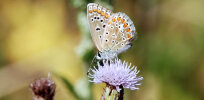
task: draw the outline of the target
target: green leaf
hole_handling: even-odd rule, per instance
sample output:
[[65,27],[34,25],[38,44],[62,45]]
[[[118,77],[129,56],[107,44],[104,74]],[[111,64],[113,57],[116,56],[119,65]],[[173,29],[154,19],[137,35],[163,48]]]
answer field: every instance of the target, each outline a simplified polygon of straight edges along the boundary
[[75,96],[77,100],[83,100],[81,98],[74,89],[73,85],[64,77],[56,74],[56,76],[58,76],[64,83],[69,91]]

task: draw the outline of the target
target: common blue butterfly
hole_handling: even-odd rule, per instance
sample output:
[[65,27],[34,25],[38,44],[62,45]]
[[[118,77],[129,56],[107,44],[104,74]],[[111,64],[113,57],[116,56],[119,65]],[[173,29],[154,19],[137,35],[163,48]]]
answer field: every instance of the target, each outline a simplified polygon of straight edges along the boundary
[[132,46],[132,40],[134,40],[136,35],[136,30],[133,23],[129,17],[125,14],[120,12],[116,13],[112,13],[112,11],[98,4],[94,3],[89,3],[87,6],[87,15],[89,26],[91,33],[92,39],[98,50],[99,51],[96,57],[98,59],[112,59],[116,57],[117,57],[118,54],[127,50]]

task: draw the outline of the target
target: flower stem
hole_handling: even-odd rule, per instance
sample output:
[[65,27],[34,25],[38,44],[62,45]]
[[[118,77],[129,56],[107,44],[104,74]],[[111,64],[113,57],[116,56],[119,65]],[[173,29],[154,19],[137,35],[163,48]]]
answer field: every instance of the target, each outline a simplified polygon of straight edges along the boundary
[[120,91],[119,99],[117,100],[123,100],[124,94],[124,89],[122,85],[119,86],[121,90]]
[[115,87],[107,84],[105,90],[104,88],[104,93],[102,95],[101,100],[123,100],[124,89],[122,87],[119,93],[118,91],[117,91]]
[[46,100],[43,98],[38,96],[34,96],[32,100]]

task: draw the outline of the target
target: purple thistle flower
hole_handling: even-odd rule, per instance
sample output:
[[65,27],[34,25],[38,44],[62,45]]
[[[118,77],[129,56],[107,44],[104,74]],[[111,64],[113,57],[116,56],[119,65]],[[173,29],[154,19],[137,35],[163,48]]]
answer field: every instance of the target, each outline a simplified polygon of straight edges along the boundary
[[135,66],[131,67],[131,64],[126,63],[125,61],[123,62],[120,61],[122,60],[117,59],[114,61],[107,61],[103,60],[103,66],[101,66],[98,62],[98,69],[95,67],[89,70],[93,71],[92,72],[92,74],[90,74],[87,76],[93,80],[88,80],[91,82],[93,82],[97,84],[100,83],[107,83],[108,85],[115,86],[118,92],[120,92],[120,90],[119,86],[123,85],[123,88],[129,88],[131,90],[140,89],[136,86],[141,85],[141,83],[137,83],[143,79],[143,77],[137,75],[139,72]]

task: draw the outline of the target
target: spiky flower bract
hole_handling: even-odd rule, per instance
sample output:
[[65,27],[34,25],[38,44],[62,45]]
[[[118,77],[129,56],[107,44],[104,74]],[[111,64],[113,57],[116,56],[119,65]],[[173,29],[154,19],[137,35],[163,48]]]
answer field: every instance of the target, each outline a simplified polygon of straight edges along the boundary
[[93,82],[97,84],[100,83],[106,83],[112,86],[115,86],[118,92],[120,91],[120,90],[119,86],[123,85],[123,88],[129,88],[131,90],[140,89],[136,86],[141,85],[141,83],[137,83],[143,79],[143,77],[137,75],[139,72],[135,66],[131,67],[131,64],[129,64],[126,62],[125,61],[123,62],[119,59],[117,59],[113,61],[103,60],[103,65],[100,65],[98,62],[98,68],[94,67],[95,68],[90,69],[92,73],[87,76],[92,79],[90,82]]

